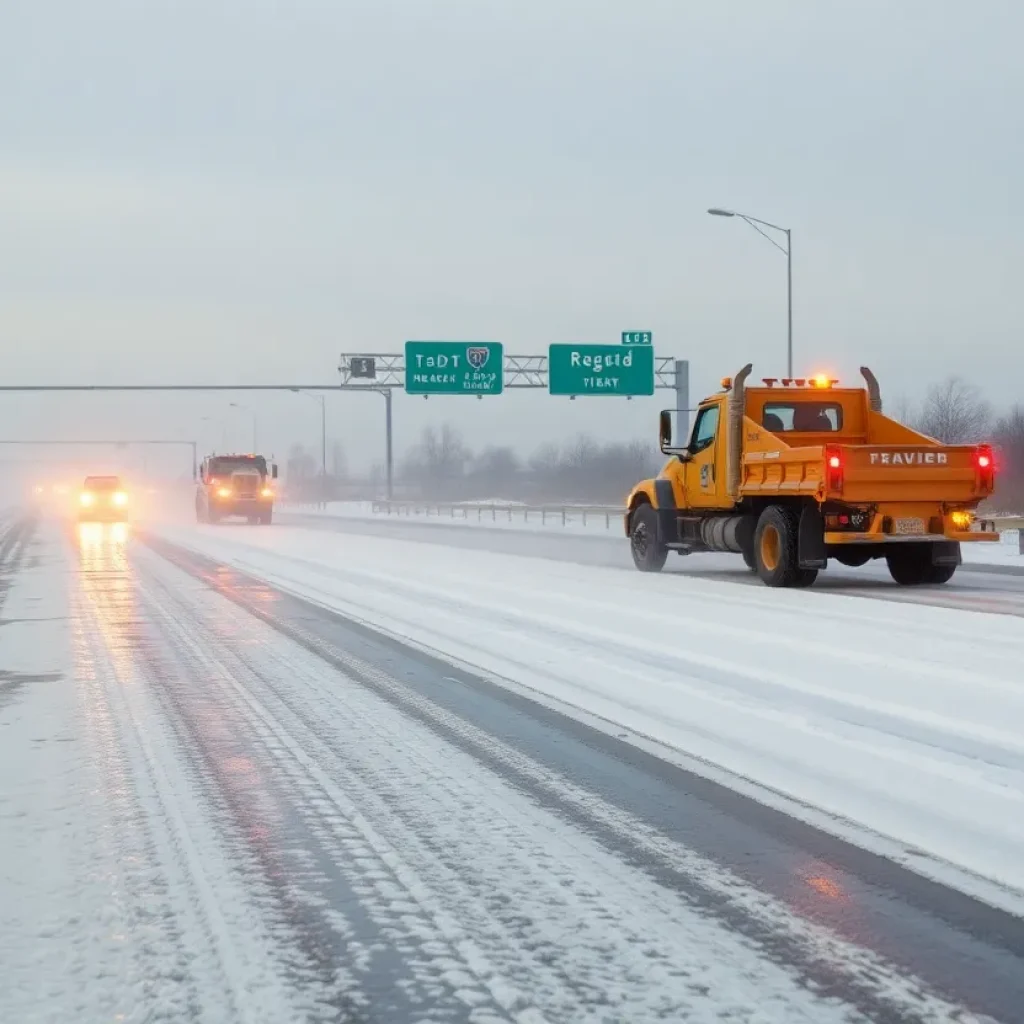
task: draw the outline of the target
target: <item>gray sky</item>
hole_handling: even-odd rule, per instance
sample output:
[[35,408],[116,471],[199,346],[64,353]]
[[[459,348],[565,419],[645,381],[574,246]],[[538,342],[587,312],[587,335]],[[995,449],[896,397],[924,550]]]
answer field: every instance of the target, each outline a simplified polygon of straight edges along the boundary
[[[829,369],[848,379],[866,361],[890,397],[922,391],[928,381],[958,372],[984,386],[997,404],[1022,399],[1024,226],[1018,191],[1023,178],[1024,6],[1015,0],[769,0],[518,0],[0,0],[0,346],[5,380],[24,383],[335,380],[339,351],[399,351],[407,337],[499,340],[514,353],[543,353],[551,341],[617,341],[621,329],[653,329],[658,354],[690,358],[696,397],[751,358],[761,375],[785,369],[785,258],[741,222],[707,217],[707,206],[729,206],[793,227],[797,370]],[[427,420],[452,419],[478,442],[536,444],[585,429],[606,438],[654,435],[656,410],[670,400],[557,399],[538,391],[486,400],[395,398],[397,443],[404,448]],[[101,398],[0,399],[0,427],[6,436],[107,432],[192,437],[218,445],[221,428],[199,416],[225,419],[232,444],[248,447],[248,418],[219,398]],[[331,398],[331,423],[356,465],[379,457],[383,402],[372,395]],[[298,396],[260,399],[261,443],[279,451],[294,437],[317,441],[318,407]]]

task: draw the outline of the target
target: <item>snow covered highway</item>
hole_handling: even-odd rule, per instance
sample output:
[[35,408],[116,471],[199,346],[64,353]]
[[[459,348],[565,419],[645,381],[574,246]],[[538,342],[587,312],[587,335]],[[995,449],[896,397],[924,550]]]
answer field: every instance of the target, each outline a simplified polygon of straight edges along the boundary
[[980,572],[937,604],[862,600],[859,591],[772,592],[742,585],[730,567],[701,576],[624,574],[583,538],[573,559],[547,551],[548,538],[462,540],[356,524],[198,527],[190,524],[78,525],[7,513],[0,532],[0,1021],[420,1022],[875,1021],[1019,1021],[1024,999],[1024,642],[1022,578]]

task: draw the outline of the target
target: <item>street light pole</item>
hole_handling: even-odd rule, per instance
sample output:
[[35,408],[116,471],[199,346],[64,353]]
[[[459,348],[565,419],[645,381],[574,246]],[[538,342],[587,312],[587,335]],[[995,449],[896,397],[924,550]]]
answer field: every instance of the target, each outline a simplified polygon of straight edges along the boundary
[[[787,376],[792,379],[793,375],[793,317],[792,294],[792,230],[737,211],[720,208],[711,208],[707,211],[711,216],[730,217],[739,217],[787,256]],[[786,235],[786,243],[785,248],[758,226],[760,225]]]
[[785,229],[786,239],[787,273],[787,373],[791,380],[793,376],[793,317],[792,294],[792,252],[791,229]]

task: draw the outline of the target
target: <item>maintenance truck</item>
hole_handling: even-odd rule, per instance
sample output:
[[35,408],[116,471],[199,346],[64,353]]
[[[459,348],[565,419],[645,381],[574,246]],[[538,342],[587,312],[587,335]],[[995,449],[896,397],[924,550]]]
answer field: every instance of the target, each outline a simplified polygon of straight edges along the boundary
[[195,502],[196,520],[201,523],[216,523],[230,516],[245,517],[250,524],[271,524],[273,515],[274,489],[271,481],[278,478],[278,466],[272,462],[269,466],[264,456],[252,454],[208,455],[201,464]]
[[809,587],[831,559],[854,568],[884,557],[893,580],[902,585],[944,584],[961,564],[961,542],[998,542],[994,523],[976,517],[978,506],[995,488],[995,464],[992,448],[987,444],[944,445],[884,415],[878,381],[867,367],[860,368],[867,387],[847,388],[828,375],[805,378],[764,378],[762,387],[746,386],[753,365],[748,364],[733,378],[722,379],[722,391],[701,402],[686,446],[672,447],[673,409],[660,413],[660,450],[670,457],[657,478],[639,482],[626,499],[625,528],[636,567],[645,572],[661,571],[670,552],[737,552],[768,587]]

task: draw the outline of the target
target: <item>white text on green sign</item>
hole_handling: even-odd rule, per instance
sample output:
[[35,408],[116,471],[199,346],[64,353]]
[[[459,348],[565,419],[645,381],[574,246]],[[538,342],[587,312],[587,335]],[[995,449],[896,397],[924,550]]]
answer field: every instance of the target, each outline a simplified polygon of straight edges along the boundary
[[501,394],[503,386],[503,346],[499,343],[489,342],[407,341],[405,347],[405,389],[407,393],[423,395],[479,394]]
[[652,345],[653,341],[653,337],[652,332],[646,331],[626,331],[621,334],[622,345]]
[[549,347],[549,394],[575,396],[590,395],[629,396],[654,395],[654,354],[651,345],[626,348],[620,345],[588,345],[554,344]]

